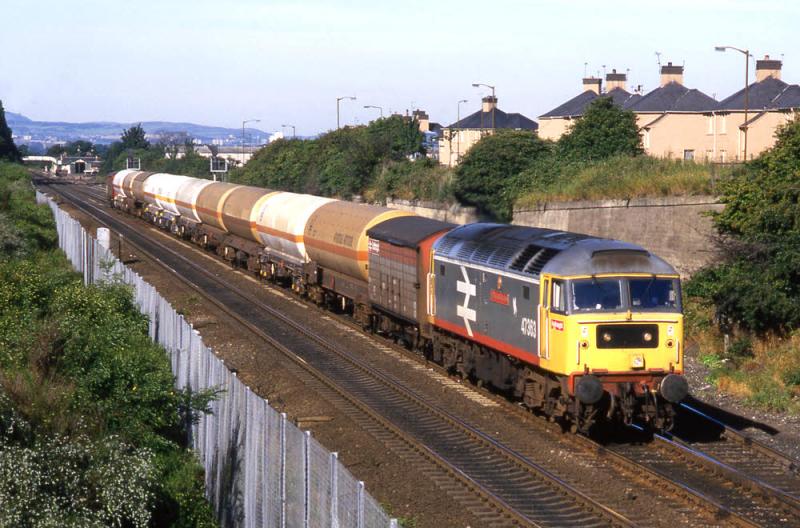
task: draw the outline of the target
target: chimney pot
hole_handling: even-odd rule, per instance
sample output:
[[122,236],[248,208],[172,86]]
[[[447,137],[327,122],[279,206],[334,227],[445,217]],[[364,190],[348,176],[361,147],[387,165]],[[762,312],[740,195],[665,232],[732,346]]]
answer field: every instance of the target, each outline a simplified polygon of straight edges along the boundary
[[776,79],[780,79],[781,75],[782,61],[778,60],[773,60],[769,58],[769,55],[765,55],[763,60],[756,60],[756,81],[759,82],[764,80],[769,77],[772,77]]
[[485,112],[490,112],[497,107],[497,96],[486,96],[482,98],[482,112],[487,113]]
[[615,89],[626,89],[627,73],[617,73],[617,69],[612,69],[611,73],[606,74],[606,91],[609,92]]
[[666,66],[661,66],[661,76],[660,85],[664,86],[672,82],[676,82],[682,85],[683,83],[683,78],[684,66],[673,66],[673,62],[668,62]]
[[582,78],[582,85],[583,91],[592,91],[599,95],[601,90],[602,81],[600,78],[592,77],[587,78]]

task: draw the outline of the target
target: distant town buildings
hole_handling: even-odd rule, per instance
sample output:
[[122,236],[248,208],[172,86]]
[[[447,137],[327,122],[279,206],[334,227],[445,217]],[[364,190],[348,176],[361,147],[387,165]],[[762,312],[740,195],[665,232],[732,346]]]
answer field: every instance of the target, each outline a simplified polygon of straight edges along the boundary
[[[235,147],[231,146],[223,146],[193,145],[194,152],[203,157],[210,159],[215,156],[219,159],[223,159],[227,161],[230,166],[241,166],[249,162],[256,152],[262,148],[262,145],[256,146],[239,146]],[[180,146],[174,154],[175,158],[180,159],[184,158],[186,154],[186,146]],[[174,155],[168,151],[164,156],[169,157]]]
[[747,159],[753,159],[774,144],[776,129],[790,120],[800,111],[800,86],[781,81],[781,61],[766,57],[756,62],[756,81],[748,86],[747,119],[745,123],[745,87],[720,102],[696,89],[684,86],[684,67],[669,63],[661,67],[660,87],[642,95],[625,91],[626,75],[614,72],[606,76],[606,90],[602,91],[601,80],[596,78],[583,79],[584,92],[541,116],[539,133],[542,138],[555,140],[568,131],[574,120],[580,117],[591,102],[598,97],[611,97],[617,105],[635,113],[642,135],[643,146],[646,153],[658,157],[713,162],[741,161],[745,159],[745,127],[747,131]]
[[497,107],[497,97],[487,96],[482,99],[482,106],[480,110],[461,119],[443,129],[442,137],[438,141],[439,147],[438,152],[440,164],[451,166],[457,165],[465,153],[476,143],[486,136],[494,133],[499,129],[527,130],[536,132],[539,125],[534,121],[519,113],[508,113],[501,110]]

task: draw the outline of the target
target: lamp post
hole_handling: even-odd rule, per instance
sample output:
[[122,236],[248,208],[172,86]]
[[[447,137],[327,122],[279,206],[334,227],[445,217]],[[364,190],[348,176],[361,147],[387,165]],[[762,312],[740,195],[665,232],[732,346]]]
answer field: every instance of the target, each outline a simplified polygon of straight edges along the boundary
[[379,106],[373,105],[364,105],[364,107],[365,109],[370,108],[375,109],[379,109],[380,113],[380,117],[382,120],[383,116],[383,108]]
[[495,86],[490,85],[481,83],[473,83],[472,86],[477,87],[483,86],[491,89],[492,91],[493,106],[492,107],[492,129],[496,128],[495,127],[495,109],[496,105]]
[[245,163],[244,160],[244,155],[245,133],[245,124],[253,122],[260,122],[260,119],[249,119],[247,120],[243,120],[242,125],[242,129],[241,152],[241,162],[243,167]]
[[460,106],[462,103],[466,103],[469,101],[466,99],[462,99],[457,102],[457,117],[456,126],[457,146],[456,161],[460,160]]
[[296,129],[294,125],[288,124],[282,124],[281,126],[282,128],[291,127],[293,131],[293,136],[291,137],[295,138],[296,136]]
[[337,129],[341,128],[340,127],[340,101],[346,99],[352,100],[356,100],[356,96],[344,96],[340,97],[336,97],[337,118]]
[[750,55],[749,50],[745,49],[744,50],[733,46],[715,46],[715,50],[721,52],[725,52],[728,48],[742,53],[745,57],[745,76],[744,99],[744,122],[741,128],[744,130],[744,160],[747,161],[748,128],[748,117],[749,95],[749,61]]

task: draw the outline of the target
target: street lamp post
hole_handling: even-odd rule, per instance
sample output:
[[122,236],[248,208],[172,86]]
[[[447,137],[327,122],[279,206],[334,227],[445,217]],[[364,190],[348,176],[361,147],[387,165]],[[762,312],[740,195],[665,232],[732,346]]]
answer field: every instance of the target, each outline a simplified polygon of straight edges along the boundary
[[747,161],[748,139],[748,133],[749,87],[749,61],[750,55],[749,50],[745,49],[744,50],[733,46],[715,46],[715,50],[721,52],[725,52],[728,48],[739,52],[745,55],[745,77],[744,100],[744,122],[742,126],[744,133],[744,160]]
[[492,102],[493,106],[492,107],[492,129],[496,128],[495,127],[495,109],[496,105],[495,86],[490,85],[481,83],[473,83],[472,86],[477,87],[483,86],[492,89],[492,97],[493,101]]
[[383,116],[383,109],[381,106],[371,105],[364,105],[364,106],[365,109],[370,108],[375,109],[379,109],[380,113],[380,117],[382,120]]
[[456,161],[460,160],[460,106],[462,103],[466,103],[469,101],[466,99],[462,99],[457,102],[457,115],[456,128],[457,146]]
[[250,119],[246,120],[243,120],[242,125],[242,129],[241,152],[241,161],[243,167],[245,163],[244,160],[245,131],[245,124],[253,122],[260,122],[260,119]]
[[336,98],[337,110],[337,129],[341,128],[340,127],[340,101],[346,99],[352,100],[356,100],[356,96],[341,96],[343,97],[338,97]]
[[294,125],[288,124],[282,124],[281,126],[282,128],[291,127],[293,131],[293,136],[291,137],[295,138],[296,136],[296,129]]

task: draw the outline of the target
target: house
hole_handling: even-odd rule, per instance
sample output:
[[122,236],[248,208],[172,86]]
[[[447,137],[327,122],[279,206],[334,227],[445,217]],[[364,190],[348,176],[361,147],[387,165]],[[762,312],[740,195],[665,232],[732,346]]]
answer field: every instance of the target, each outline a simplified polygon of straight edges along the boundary
[[774,145],[776,129],[791,120],[800,113],[800,87],[796,84],[788,84],[781,80],[782,61],[771,59],[767,56],[756,62],[756,81],[747,87],[747,110],[745,114],[745,89],[743,88],[719,102],[718,106],[708,127],[714,129],[717,151],[721,153],[718,157],[720,161],[745,159],[745,127],[747,134],[747,159],[752,159]]
[[[255,153],[263,147],[262,145],[256,146],[246,146],[242,147],[232,146],[213,146],[213,149],[207,145],[194,145],[193,150],[199,155],[209,159],[215,156],[219,159],[224,159],[232,166],[240,166],[247,163],[252,158]],[[186,154],[186,146],[179,146],[174,153],[168,150],[165,154],[165,158],[175,156],[176,159],[182,159]]]
[[443,129],[440,123],[430,121],[429,116],[425,111],[417,109],[412,112],[412,118],[418,122],[419,129],[423,136],[423,146],[425,149],[427,157],[435,160],[439,160],[439,141],[442,137]]
[[714,137],[708,134],[708,119],[718,107],[718,103],[715,99],[696,89],[685,87],[683,78],[684,66],[674,66],[671,62],[660,68],[661,78],[659,87],[651,91],[626,107],[636,114],[637,123],[642,133],[642,144],[646,153],[657,157],[693,160],[714,161]]
[[590,77],[582,79],[583,92],[539,117],[539,125],[538,134],[542,139],[556,140],[569,130],[575,119],[581,117],[589,105],[599,97],[611,97],[615,104],[625,109],[642,97],[640,94],[628,92],[626,88],[627,74],[619,73],[615,69],[606,75],[606,91],[602,92],[602,78]]
[[538,123],[519,113],[508,113],[497,108],[497,99],[494,95],[482,98],[482,105],[481,109],[444,128],[439,142],[439,162],[444,165],[451,166],[457,165],[463,156],[474,144],[487,135],[493,134],[497,129],[526,130],[536,132],[538,128]]
[[658,157],[711,162],[741,161],[745,159],[745,128],[747,132],[747,158],[751,159],[773,145],[777,128],[790,120],[800,112],[800,86],[782,81],[780,77],[782,62],[765,57],[756,62],[756,81],[748,86],[746,105],[744,87],[720,102],[699,90],[686,87],[684,83],[684,67],[668,63],[660,68],[660,85],[645,95],[631,94],[625,91],[625,75],[614,72],[606,76],[607,92],[602,92],[600,79],[592,77],[583,79],[584,92],[539,117],[539,136],[548,139],[557,139],[568,130],[574,120],[582,116],[589,104],[598,97],[611,96],[617,105],[635,113],[642,136],[643,148],[647,154]]
[[62,174],[98,174],[103,161],[97,155],[77,156],[68,156],[62,153],[57,159],[56,168],[56,172]]

